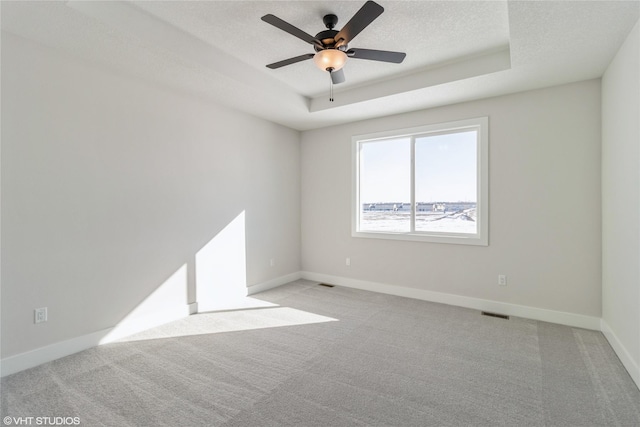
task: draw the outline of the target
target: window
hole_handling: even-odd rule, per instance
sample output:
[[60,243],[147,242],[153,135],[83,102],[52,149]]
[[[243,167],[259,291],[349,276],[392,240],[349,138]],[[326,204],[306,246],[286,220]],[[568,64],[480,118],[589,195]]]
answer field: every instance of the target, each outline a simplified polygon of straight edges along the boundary
[[356,237],[426,241],[431,242],[488,245],[488,117],[479,118],[375,134],[355,136],[352,141],[354,158],[352,234]]

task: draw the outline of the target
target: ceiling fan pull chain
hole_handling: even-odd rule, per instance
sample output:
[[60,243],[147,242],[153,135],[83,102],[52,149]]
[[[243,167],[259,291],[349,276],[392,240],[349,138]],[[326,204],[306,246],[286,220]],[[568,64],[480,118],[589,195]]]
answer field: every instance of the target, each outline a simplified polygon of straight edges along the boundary
[[329,75],[330,88],[329,95],[329,100],[330,102],[334,102],[333,93],[333,80],[331,74],[331,69],[328,69]]
[[333,94],[333,83],[331,79],[331,77],[329,74],[330,80],[330,102],[332,102],[334,101]]

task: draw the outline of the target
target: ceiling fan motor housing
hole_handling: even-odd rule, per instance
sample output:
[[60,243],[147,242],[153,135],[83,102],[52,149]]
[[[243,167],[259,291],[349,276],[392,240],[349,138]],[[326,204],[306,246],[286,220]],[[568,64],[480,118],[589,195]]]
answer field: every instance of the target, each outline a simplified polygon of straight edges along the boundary
[[[335,48],[336,42],[335,37],[339,31],[330,29],[331,30],[326,30],[319,32],[316,36],[317,39],[321,41],[324,49],[330,49]],[[346,51],[348,46],[345,44],[338,47],[339,50]],[[318,46],[314,45],[314,49],[318,52],[318,51],[323,50]]]
[[[338,21],[338,17],[334,14],[328,14],[323,17],[323,22],[328,29],[320,32],[316,35],[316,39],[320,40],[322,44],[324,49],[334,49],[337,42],[334,37],[340,32],[334,29]],[[336,48],[342,51],[346,51],[348,47],[345,43],[341,46]],[[319,46],[313,45],[316,52],[323,50]]]

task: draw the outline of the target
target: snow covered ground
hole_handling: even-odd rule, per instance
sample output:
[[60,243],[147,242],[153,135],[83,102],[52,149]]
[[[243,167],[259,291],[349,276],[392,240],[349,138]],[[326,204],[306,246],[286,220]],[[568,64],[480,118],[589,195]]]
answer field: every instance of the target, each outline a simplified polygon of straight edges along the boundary
[[[417,212],[416,221],[416,231],[429,232],[438,232],[461,233],[475,234],[477,232],[476,209],[472,208],[457,212]],[[361,223],[360,231],[410,232],[410,211],[372,211],[364,210],[361,215]]]

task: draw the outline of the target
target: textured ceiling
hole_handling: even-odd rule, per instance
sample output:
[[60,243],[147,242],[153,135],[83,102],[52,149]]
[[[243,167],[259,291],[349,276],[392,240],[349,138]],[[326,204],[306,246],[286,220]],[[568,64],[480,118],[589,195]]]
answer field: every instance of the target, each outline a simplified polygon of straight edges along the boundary
[[636,1],[379,1],[386,11],[351,42],[350,47],[407,52],[407,56],[402,65],[349,59],[345,67],[346,82],[335,86],[335,103],[328,102],[329,77],[308,60],[272,71],[264,65],[313,51],[310,45],[260,20],[261,16],[271,13],[313,35],[323,30],[322,16],[332,12],[339,17],[337,28],[341,28],[365,2],[304,1],[102,2],[1,2],[2,29],[112,69],[193,94],[301,130],[586,79],[600,76],[639,16],[640,3]]
[[[398,51],[410,50],[402,65],[360,60],[350,60],[345,67],[346,83],[340,89],[385,78],[396,73],[406,73],[475,53],[507,46],[509,41],[507,7],[505,2],[381,2],[388,9],[350,43],[351,47]],[[206,2],[136,2],[136,6],[197,37],[263,72],[266,64],[307,53],[314,53],[312,46],[260,20],[261,16],[270,12],[312,35],[326,29],[322,21],[324,14],[333,13],[339,17],[338,30],[360,9],[364,1],[337,2],[319,1],[302,2],[217,2],[213,5]],[[326,93],[329,79],[326,74],[307,61],[275,70],[265,70],[273,77],[289,85],[295,92],[311,97]]]

